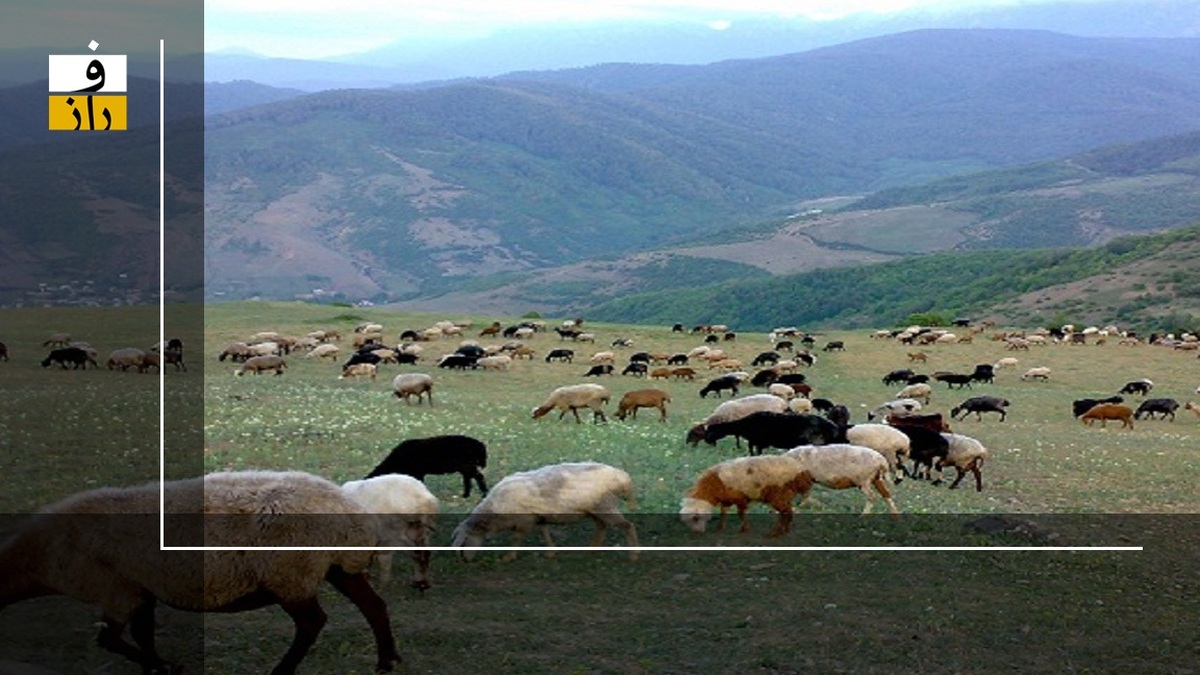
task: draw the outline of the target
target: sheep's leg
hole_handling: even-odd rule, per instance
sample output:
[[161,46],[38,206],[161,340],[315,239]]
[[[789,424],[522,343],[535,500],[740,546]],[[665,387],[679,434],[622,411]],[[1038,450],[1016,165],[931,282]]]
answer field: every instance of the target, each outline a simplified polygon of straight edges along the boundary
[[[885,480],[884,481],[882,472],[873,479],[872,484],[875,489],[887,505],[890,513],[895,516],[900,513],[894,502]],[[868,491],[868,506],[870,506],[870,496]]]
[[714,531],[723,531],[725,526],[728,510],[728,506],[722,504],[719,509],[719,516],[717,525]]
[[410,554],[414,562],[414,569],[409,585],[413,588],[422,591],[429,589],[431,585],[428,579],[428,575],[432,553],[429,551],[414,551]]
[[[395,641],[391,628],[387,604],[374,590],[364,574],[350,574],[335,565],[325,577],[328,581],[357,607],[370,626],[376,642],[377,656],[376,672],[390,671],[402,660],[397,650]],[[324,614],[315,598],[311,602],[324,623]],[[316,633],[312,637],[315,641]]]
[[738,503],[736,506],[741,526],[740,525],[739,533],[746,533],[750,531],[747,515],[747,503]]
[[658,406],[660,413],[660,422],[666,422],[667,418],[667,413],[665,405]]
[[463,485],[463,492],[462,497],[465,498],[469,497],[471,486],[471,481],[474,475],[470,471],[464,470],[461,474]]
[[592,514],[596,527],[588,546],[599,547],[603,545],[607,529],[607,524],[604,519],[604,516],[599,514]]
[[[314,643],[327,621],[327,616],[315,596],[299,601],[280,602],[281,607],[292,619],[295,625],[295,631],[293,641],[284,656],[271,672],[271,675],[294,675],[298,666]],[[341,568],[332,567],[327,577],[337,589],[338,584],[332,581],[333,570]]]
[[[554,547],[555,543],[551,535],[548,524],[542,523],[540,527],[544,544],[548,547]],[[546,558],[553,558],[556,556],[556,552],[552,550],[547,550],[544,554]]]
[[143,672],[156,675],[177,672],[172,665],[160,658],[155,651],[154,642],[154,617],[155,601],[152,596],[146,596],[142,603],[132,610],[129,621],[132,636],[137,645],[131,644],[122,637],[126,622],[109,614],[102,617],[103,624],[97,638],[97,643],[101,648],[122,656],[141,665]]
[[[577,423],[581,423],[581,419],[578,413],[578,409],[574,407],[570,407],[569,409],[575,417]],[[565,416],[565,411],[563,414],[560,414],[560,420],[564,414]]]
[[768,538],[778,537],[789,532],[793,517],[792,502],[795,496],[790,490],[775,488],[768,488],[763,493],[764,501],[777,511],[779,515],[778,519],[773,527],[767,535]]
[[388,550],[382,550],[377,553],[380,585],[387,585],[390,581],[391,571],[393,559],[393,552]]

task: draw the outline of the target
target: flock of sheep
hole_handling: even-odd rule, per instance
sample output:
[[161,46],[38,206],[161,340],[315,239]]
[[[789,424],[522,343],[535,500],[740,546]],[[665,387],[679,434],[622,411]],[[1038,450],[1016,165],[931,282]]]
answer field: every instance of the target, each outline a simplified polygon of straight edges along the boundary
[[[145,672],[174,672],[153,648],[155,602],[197,611],[236,611],[278,603],[296,622],[295,637],[273,673],[294,673],[325,623],[316,592],[323,579],[352,601],[367,620],[377,643],[377,670],[390,670],[400,659],[391,631],[387,605],[369,581],[371,560],[378,559],[380,583],[390,580],[391,554],[372,550],[380,546],[414,548],[412,587],[428,589],[431,536],[440,501],[422,482],[428,474],[462,474],[464,498],[476,487],[482,498],[449,537],[464,560],[491,534],[509,532],[516,547],[536,528],[547,546],[553,546],[549,525],[589,519],[597,526],[591,545],[601,545],[609,527],[622,531],[632,560],[638,557],[637,529],[621,511],[633,507],[636,481],[622,468],[589,461],[559,463],[508,475],[488,488],[486,444],[466,435],[405,439],[364,478],[339,485],[306,473],[262,471],[223,472],[185,481],[87,491],[49,506],[0,547],[0,568],[17,571],[0,582],[0,607],[37,595],[62,594],[102,605],[101,646],[138,662]],[[877,496],[894,516],[900,513],[891,488],[907,477],[937,480],[948,466],[958,470],[951,489],[972,474],[979,492],[988,449],[977,439],[950,431],[949,421],[994,411],[1003,423],[1011,402],[995,396],[971,396],[952,408],[948,418],[925,410],[939,381],[957,389],[994,381],[996,370],[1017,365],[1015,356],[979,366],[971,373],[893,371],[883,376],[884,385],[904,385],[895,397],[872,408],[865,423],[852,423],[848,405],[816,397],[802,370],[815,366],[814,338],[790,327],[771,332],[772,349],[745,361],[730,354],[738,336],[723,325],[693,328],[705,345],[686,352],[631,354],[623,375],[688,383],[710,371],[697,396],[732,394],[686,431],[685,444],[714,444],[732,435],[749,453],[705,468],[680,498],[679,519],[694,532],[703,532],[716,509],[720,528],[730,507],[737,511],[744,532],[749,505],[762,502],[779,514],[769,537],[789,532],[797,496],[807,505],[814,486],[862,491],[867,515]],[[240,363],[234,374],[286,373],[288,358],[335,359],[347,353],[339,378],[376,377],[383,364],[419,364],[426,346],[465,335],[466,325],[441,322],[424,331],[407,331],[400,345],[385,346],[380,324],[361,325],[344,351],[338,334],[319,330],[297,340],[269,331],[226,346],[217,358]],[[159,487],[163,487],[167,514],[205,513],[204,542],[210,546],[330,546],[339,550],[210,551],[203,554],[203,585],[166,573],[172,554],[157,550],[157,538],[121,514],[157,514]],[[478,336],[511,338],[498,346],[467,340],[430,362],[439,369],[507,371],[520,359],[535,363],[534,340],[553,340],[539,321],[504,328],[496,321]],[[1135,412],[1120,396],[1150,394],[1152,381],[1132,380],[1113,398],[1076,400],[1072,411],[1085,424],[1116,419],[1129,426],[1143,415],[1175,418],[1176,400],[1146,398]],[[601,424],[614,397],[607,385],[589,382],[553,388],[529,416],[535,420],[558,410],[558,419],[587,410]],[[665,423],[672,394],[660,387],[636,387],[621,395],[615,417],[632,422],[639,408],[654,409]],[[424,372],[401,372],[393,378],[390,393],[409,404],[434,406],[435,377]],[[53,349],[42,366],[99,367],[95,350],[57,334],[43,346]],[[573,364],[580,343],[594,344],[598,336],[576,320],[555,328],[559,342],[575,344],[547,349],[543,361]],[[593,350],[585,377],[615,377],[616,354],[634,347],[629,339],[615,338],[610,349]],[[158,368],[158,346],[149,350],[114,350],[105,365],[113,370]],[[946,344],[965,340],[949,333],[915,328],[871,336],[912,344]],[[1020,350],[1041,342],[1037,333],[998,338]],[[182,370],[182,342],[171,341],[160,351]],[[1049,380],[1049,368],[1031,368],[1021,381]],[[104,513],[111,519],[100,525],[71,515]],[[908,352],[911,364],[926,362],[926,352]],[[845,343],[831,340],[823,351],[843,352]],[[766,392],[736,397],[743,387],[762,387]],[[1071,345],[1087,343],[1070,333],[1060,339]],[[134,644],[122,637],[128,627]]]

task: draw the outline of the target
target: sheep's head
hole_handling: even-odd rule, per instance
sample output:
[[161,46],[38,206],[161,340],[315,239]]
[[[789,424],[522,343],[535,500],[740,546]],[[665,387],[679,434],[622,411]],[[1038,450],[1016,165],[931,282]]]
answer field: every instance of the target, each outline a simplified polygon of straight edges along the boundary
[[694,532],[701,533],[705,532],[706,525],[712,514],[712,505],[708,502],[704,500],[688,497],[682,499],[680,514],[680,520]]
[[705,436],[706,425],[702,423],[694,426],[688,430],[685,441],[688,445],[697,446],[700,440],[703,440]]
[[473,561],[476,552],[471,549],[482,545],[484,538],[484,534],[471,526],[468,520],[464,520],[454,531],[452,535],[452,546],[464,549],[459,552],[459,556],[463,561],[468,562]]

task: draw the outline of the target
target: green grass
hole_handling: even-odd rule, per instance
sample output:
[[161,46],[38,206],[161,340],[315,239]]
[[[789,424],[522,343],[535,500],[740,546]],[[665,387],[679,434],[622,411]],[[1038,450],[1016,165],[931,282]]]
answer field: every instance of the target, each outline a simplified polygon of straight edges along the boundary
[[[984,468],[984,492],[907,481],[894,490],[902,518],[859,517],[861,494],[817,489],[818,505],[800,510],[794,532],[780,540],[763,539],[773,515],[755,508],[754,532],[691,535],[673,517],[680,496],[704,467],[739,454],[728,438],[715,446],[686,447],[683,433],[719,402],[696,395],[703,382],[655,382],[673,393],[666,424],[647,414],[623,423],[611,417],[620,393],[651,384],[628,376],[601,379],[615,393],[607,425],[530,418],[529,412],[553,387],[581,381],[586,364],[546,364],[540,357],[561,342],[553,333],[532,338],[540,356],[505,373],[447,372],[423,365],[386,368],[378,381],[338,381],[338,366],[292,356],[286,375],[237,377],[215,356],[225,342],[268,329],[296,335],[321,327],[349,331],[361,319],[381,322],[389,338],[443,318],[473,320],[472,336],[493,320],[514,324],[515,317],[418,315],[289,303],[209,305],[204,316],[204,347],[184,329],[192,370],[167,373],[168,391],[186,413],[188,387],[204,386],[202,457],[175,457],[175,467],[303,469],[340,481],[363,476],[399,439],[442,433],[467,433],[488,443],[490,484],[510,473],[560,461],[596,460],[625,468],[635,479],[642,544],[655,546],[1022,544],[1024,540],[963,535],[961,524],[981,513],[1019,514],[1057,529],[1064,544],[1129,543],[1147,546],[1142,554],[1105,552],[647,552],[634,564],[619,552],[563,552],[553,561],[528,551],[505,565],[490,551],[468,566],[443,553],[434,556],[434,588],[421,596],[397,582],[383,590],[406,663],[399,672],[603,673],[1000,672],[1169,672],[1191,667],[1198,649],[1190,567],[1194,556],[1200,423],[1185,410],[1175,422],[1143,421],[1133,430],[1085,428],[1068,413],[1072,398],[1113,392],[1128,379],[1150,377],[1155,395],[1187,400],[1195,388],[1195,354],[1142,346],[1047,347],[1017,354],[1023,363],[970,393],[936,387],[932,408],[944,412],[970,394],[989,393],[1013,400],[1009,420],[958,421],[955,430],[979,438],[993,453]],[[15,359],[2,364],[5,508],[21,512],[94,485],[139,483],[157,475],[157,436],[152,434],[157,377],[101,370],[80,373],[40,369],[41,341],[52,330],[73,330],[105,353],[116,346],[147,345],[154,313],[136,309],[6,311],[3,336]],[[22,603],[0,612],[0,661],[49,659],[64,672],[135,672],[127,663],[92,646],[94,614],[79,603],[48,599]],[[266,672],[286,648],[292,624],[276,609],[205,617],[202,649],[187,643],[181,615],[164,609],[161,649],[199,673]],[[818,395],[848,404],[856,420],[896,391],[879,383],[884,372],[907,365],[906,347],[856,331],[831,331],[820,338],[845,340],[846,353],[822,354],[807,373]],[[301,673],[370,673],[373,647],[360,615],[332,590],[322,597],[331,618]],[[594,324],[598,345],[572,345],[583,358],[619,336],[633,338],[635,350],[683,352],[700,342],[662,327]],[[964,370],[1011,354],[983,335],[970,344],[925,347],[930,362],[917,370]],[[416,370],[435,375],[435,406],[405,405],[388,394],[391,375]],[[432,476],[428,481],[446,513],[438,544],[478,497],[462,500],[458,476]],[[769,343],[763,334],[745,333],[722,347],[747,363]],[[560,545],[583,545],[589,525],[555,528]],[[1049,383],[1021,382],[1018,373],[1036,364],[1053,368]],[[1045,514],[1094,516],[1074,527]],[[430,359],[456,342],[426,343]],[[55,639],[26,628],[55,625]]]

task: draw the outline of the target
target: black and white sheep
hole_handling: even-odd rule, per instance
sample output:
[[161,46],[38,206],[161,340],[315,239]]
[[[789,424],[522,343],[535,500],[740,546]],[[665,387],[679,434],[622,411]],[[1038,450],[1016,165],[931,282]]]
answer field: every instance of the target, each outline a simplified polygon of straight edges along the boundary
[[697,445],[705,436],[705,431],[709,425],[736,420],[758,411],[768,411],[780,413],[788,411],[789,407],[788,402],[776,396],[769,394],[755,394],[737,399],[730,400],[720,404],[704,420],[690,428],[686,436],[685,442],[689,445]]
[[[0,607],[37,596],[64,595],[102,607],[99,646],[139,663],[144,673],[175,673],[181,670],[158,655],[155,646],[155,607],[159,601],[181,610],[201,612],[237,612],[278,604],[294,620],[296,630],[290,647],[272,671],[273,675],[293,675],[328,620],[319,603],[319,586],[324,580],[353,602],[369,623],[376,641],[377,671],[389,671],[401,660],[392,634],[387,605],[368,582],[368,568],[381,539],[377,521],[334,483],[300,472],[235,472],[129,488],[103,488],[74,495],[48,507],[22,525],[0,548]],[[159,549],[158,515],[160,511],[160,489],[167,514],[205,516],[197,533],[205,546],[231,549],[194,553]],[[272,550],[238,550],[252,547],[277,547]],[[122,636],[128,625],[133,644]]]
[[[491,491],[456,528],[452,537],[452,545],[464,549],[459,555],[465,560],[471,560],[474,554],[469,547],[479,547],[490,533],[512,531],[512,546],[518,546],[533,528],[540,527],[546,547],[555,546],[547,525],[575,522],[584,518],[591,518],[597,526],[590,545],[602,545],[607,527],[612,526],[624,530],[627,546],[634,550],[638,545],[635,525],[621,514],[620,505],[623,500],[632,508],[634,500],[633,483],[628,473],[615,467],[593,462],[552,464],[533,470],[511,474],[496,484]],[[501,560],[512,560],[518,553],[512,549]],[[630,559],[637,560],[638,551],[630,550]],[[546,551],[546,557],[553,557],[553,551]]]
[[1150,380],[1146,378],[1141,379],[1128,382],[1118,391],[1118,394],[1137,394],[1145,396],[1152,390],[1154,383]]
[[458,473],[462,475],[464,499],[470,496],[472,480],[485,495],[489,490],[481,470],[487,466],[487,448],[483,442],[470,436],[450,434],[420,438],[406,439],[393,448],[389,453],[365,478],[369,479],[378,476],[390,474],[401,474],[411,476],[422,482],[427,475],[436,475]]
[[1174,421],[1176,412],[1181,405],[1175,399],[1169,398],[1150,398],[1143,401],[1134,413],[1134,419],[1140,420],[1144,414],[1147,419],[1155,419],[1155,415],[1159,415],[1158,419],[1165,419],[1169,416],[1170,420]]

